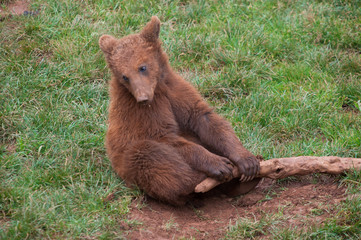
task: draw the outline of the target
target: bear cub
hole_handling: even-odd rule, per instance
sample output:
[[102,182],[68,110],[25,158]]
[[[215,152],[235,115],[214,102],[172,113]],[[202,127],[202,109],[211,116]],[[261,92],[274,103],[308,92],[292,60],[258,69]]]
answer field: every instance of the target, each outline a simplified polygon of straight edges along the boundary
[[175,205],[182,205],[186,203],[194,191],[195,186],[207,177],[211,177],[221,181],[228,181],[232,179],[232,169],[235,165],[248,181],[253,179],[259,171],[259,163],[255,156],[244,148],[228,122],[214,112],[204,100],[193,86],[173,71],[169,63],[167,55],[163,52],[159,38],[160,20],[154,15],[141,32],[118,39],[108,35],[103,35],[98,41],[112,75],[110,85],[109,124],[106,137],[106,149],[114,170],[129,186],[135,185],[153,198]]

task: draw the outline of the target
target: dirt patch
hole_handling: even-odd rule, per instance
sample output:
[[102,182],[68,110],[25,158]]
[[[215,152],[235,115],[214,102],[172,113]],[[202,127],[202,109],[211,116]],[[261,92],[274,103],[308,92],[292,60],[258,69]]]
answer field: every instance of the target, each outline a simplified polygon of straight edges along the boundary
[[9,1],[5,2],[4,7],[0,7],[0,20],[4,20],[6,17],[10,17],[13,15],[33,15],[36,13],[34,12],[29,11],[30,1],[31,0],[21,0],[19,1]]
[[1,8],[0,6],[0,12],[1,14],[6,13],[15,15],[19,15],[24,14],[24,12],[29,10],[30,1],[28,0],[22,0],[20,1],[8,1],[5,8]]
[[277,182],[269,179],[263,179],[257,187],[251,192],[238,198],[229,198],[223,195],[206,196],[203,200],[204,205],[199,208],[188,206],[178,208],[163,204],[151,199],[147,199],[145,203],[135,200],[132,203],[128,221],[138,223],[133,225],[122,224],[122,228],[130,239],[178,239],[184,237],[193,237],[197,239],[218,239],[224,237],[230,224],[234,224],[238,218],[247,218],[251,220],[258,220],[267,215],[272,214],[276,214],[282,211],[281,227],[297,227],[298,229],[307,228],[315,224],[319,225],[332,214],[336,211],[335,206],[341,201],[345,199],[345,187],[339,185],[336,178],[328,175],[300,177],[293,177],[281,182]]

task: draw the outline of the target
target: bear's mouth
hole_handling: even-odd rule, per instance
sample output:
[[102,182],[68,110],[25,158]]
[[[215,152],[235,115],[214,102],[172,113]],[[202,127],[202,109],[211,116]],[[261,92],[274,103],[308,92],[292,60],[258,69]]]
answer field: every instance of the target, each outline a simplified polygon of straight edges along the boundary
[[150,108],[151,106],[151,102],[149,101],[142,101],[144,102],[139,102],[140,105],[146,107]]

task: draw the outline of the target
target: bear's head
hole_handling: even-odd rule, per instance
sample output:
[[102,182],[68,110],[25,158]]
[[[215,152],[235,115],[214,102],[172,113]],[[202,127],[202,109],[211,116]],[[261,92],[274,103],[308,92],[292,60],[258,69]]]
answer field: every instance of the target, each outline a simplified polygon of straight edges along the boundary
[[100,47],[104,54],[114,79],[127,88],[138,102],[149,102],[153,100],[155,90],[159,79],[161,75],[162,62],[161,60],[162,56],[161,43],[159,39],[160,25],[160,20],[155,15],[140,33],[127,36],[120,39],[117,39],[109,35],[104,35],[100,37],[99,42]]

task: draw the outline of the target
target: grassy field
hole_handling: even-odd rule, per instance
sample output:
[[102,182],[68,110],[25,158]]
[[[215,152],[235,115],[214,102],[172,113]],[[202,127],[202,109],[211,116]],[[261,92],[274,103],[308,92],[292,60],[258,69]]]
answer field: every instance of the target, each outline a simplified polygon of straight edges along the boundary
[[[125,221],[132,198],[143,193],[127,189],[119,178],[113,173],[104,149],[108,100],[108,80],[110,75],[98,45],[98,39],[103,33],[120,37],[137,31],[155,14],[162,20],[161,40],[175,70],[194,84],[216,110],[230,121],[246,147],[256,154],[263,155],[265,159],[300,155],[335,155],[343,157],[361,157],[361,0],[341,1],[191,1],[107,1],[33,0],[30,10],[39,10],[39,15],[6,17],[0,24],[0,239],[81,239],[86,238],[113,239],[122,235],[122,229],[118,226],[120,221]],[[361,229],[361,197],[346,201],[339,206],[339,214],[309,232],[293,232],[285,226],[277,230],[274,238],[356,239]],[[252,223],[231,227],[225,238],[253,238],[251,229],[263,228],[265,222]],[[355,172],[341,178],[348,186],[348,194],[361,194],[361,173]],[[105,202],[105,198],[113,192],[118,201]],[[2,7],[6,9],[6,4],[2,1]]]

